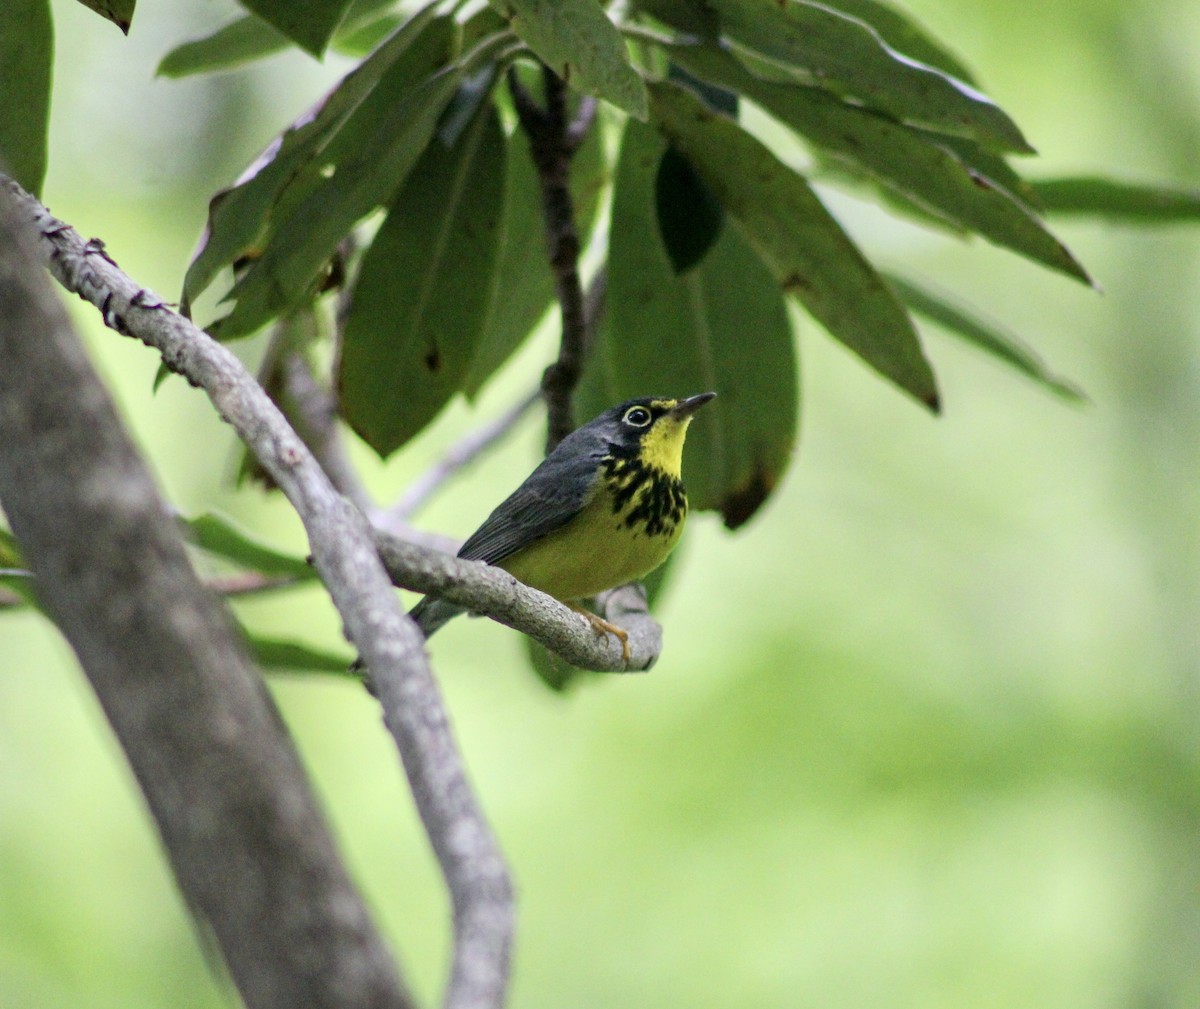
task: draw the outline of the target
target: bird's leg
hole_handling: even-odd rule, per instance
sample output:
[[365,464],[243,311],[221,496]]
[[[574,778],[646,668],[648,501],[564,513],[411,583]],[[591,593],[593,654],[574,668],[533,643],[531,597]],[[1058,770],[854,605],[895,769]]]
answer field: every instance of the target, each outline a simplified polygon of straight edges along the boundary
[[631,658],[631,654],[628,642],[628,634],[625,630],[581,606],[571,603],[566,603],[569,607],[587,619],[594,630],[598,635],[611,634],[621,642],[623,660],[627,665]]

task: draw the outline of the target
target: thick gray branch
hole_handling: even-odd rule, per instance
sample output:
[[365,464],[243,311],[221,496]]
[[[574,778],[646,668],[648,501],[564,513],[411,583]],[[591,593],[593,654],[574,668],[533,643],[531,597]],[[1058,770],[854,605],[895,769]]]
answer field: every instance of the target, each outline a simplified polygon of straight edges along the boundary
[[244,1002],[250,1007],[403,1007],[411,1005],[385,948],[343,867],[288,735],[226,612],[194,575],[170,516],[37,262],[36,241],[6,188],[0,190],[0,499],[36,576],[40,598],[74,648],[147,799],[186,902],[213,931]]
[[511,885],[505,863],[466,778],[439,691],[431,673],[418,629],[400,610],[362,514],[333,488],[323,470],[258,384],[231,353],[121,272],[95,241],[87,243],[10,180],[0,177],[0,186],[12,195],[40,237],[41,257],[64,286],[98,307],[108,325],[159,350],[166,365],[206,391],[222,417],[232,424],[294,506],[306,527],[315,564],[345,623],[346,633],[368,663],[387,725],[397,743],[419,811],[450,890],[455,926],[453,956],[444,1005],[475,1009],[502,1005],[507,984],[513,919]]

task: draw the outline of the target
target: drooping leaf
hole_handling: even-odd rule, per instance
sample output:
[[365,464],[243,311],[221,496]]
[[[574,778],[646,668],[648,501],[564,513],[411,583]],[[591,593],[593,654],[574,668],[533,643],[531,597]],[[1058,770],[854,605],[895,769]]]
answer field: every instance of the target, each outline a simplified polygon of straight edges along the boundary
[[676,273],[683,273],[701,261],[718,238],[724,221],[723,208],[692,164],[669,144],[660,161],[655,180],[656,218],[661,239]]
[[344,16],[350,0],[240,0],[241,4],[314,56],[321,55]]
[[[497,279],[482,336],[463,389],[468,397],[474,397],[485,383],[512,355],[543,317],[555,299],[555,286],[548,260],[540,183],[531,157],[528,138],[520,128],[508,138],[503,243],[499,261]],[[587,245],[595,223],[601,196],[608,182],[601,131],[593,127],[573,157],[570,170],[570,187],[581,248]]]
[[735,58],[711,45],[673,45],[666,48],[671,59],[684,65],[694,74],[739,91],[827,152],[864,170],[914,204],[955,227],[973,231],[994,242],[1090,284],[1088,274],[1064,245],[1050,233],[1036,213],[998,182],[967,165],[936,135],[914,130],[875,113],[845,103],[822,89],[796,85],[770,83],[754,77]]
[[424,427],[462,386],[482,333],[495,282],[502,227],[505,157],[504,135],[495,106],[486,101],[449,149],[438,138],[431,143],[401,188],[363,261],[344,332],[338,377],[342,411],[348,422],[382,457],[388,455]]
[[731,529],[748,520],[776,485],[790,458],[797,424],[797,362],[783,294],[767,268],[735,227],[725,227],[701,264],[680,276],[657,235],[655,182],[668,146],[653,129],[630,121],[626,128],[617,170],[610,238],[608,304],[602,341],[595,353],[602,354],[612,402],[643,395],[683,396],[715,390],[718,398],[695,417],[685,446],[684,473],[692,508],[720,510]]
[[353,656],[324,651],[292,640],[267,638],[243,629],[243,633],[259,666],[265,670],[275,672],[330,673],[355,679],[361,679],[360,674],[352,669]]
[[163,57],[156,70],[157,75],[172,78],[181,78],[194,74],[234,68],[286,49],[292,44],[288,37],[270,24],[255,15],[244,15],[220,27],[207,36],[186,42],[174,48]]
[[207,231],[185,277],[183,300],[185,308],[207,288],[222,268],[260,255],[272,225],[278,226],[278,203],[304,167],[311,166],[390,71],[409,80],[420,80],[434,72],[451,56],[455,30],[447,19],[435,18],[433,2],[412,17],[402,30],[347,76],[314,109],[306,113],[270,145],[234,186],[217,194],[210,203]]
[[209,512],[185,521],[197,546],[208,552],[227,559],[244,568],[267,575],[292,577],[303,580],[317,578],[316,570],[302,558],[287,554],[272,547],[240,527],[232,520],[216,513]]
[[688,157],[787,292],[794,294],[828,331],[885,376],[933,410],[937,408],[937,392],[933,374],[908,315],[896,297],[800,176],[777,159],[763,144],[732,121],[708,109],[686,90],[665,82],[649,84],[652,122]]
[[124,34],[128,35],[137,0],[78,0],[81,4],[118,26]]
[[491,0],[493,7],[507,19],[512,28],[543,62],[574,87],[608,101],[639,119],[645,119],[647,113],[645,90],[641,78],[630,64],[624,40],[597,0]]
[[210,330],[223,339],[248,334],[276,315],[312,297],[319,282],[321,271],[350,228],[372,210],[390,200],[428,144],[442,114],[464,77],[490,62],[498,53],[512,44],[508,33],[492,37],[432,76],[414,81],[404,65],[404,73],[389,72],[329,144],[319,164],[310,164],[282,195],[280,218],[261,257],[244,271],[228,297],[236,302],[234,310]]
[[1036,181],[1031,183],[1048,213],[1094,216],[1112,220],[1168,223],[1200,221],[1200,189],[1156,184],[1136,183],[1100,177],[1065,177]]
[[821,4],[800,0],[710,0],[710,6],[718,13],[723,35],[779,70],[795,76],[797,80],[856,101],[903,122],[923,125],[941,132],[971,137],[988,149],[1028,153],[1032,150],[1011,118],[993,102],[966,83],[893,50],[873,27]]
[[932,291],[926,287],[889,273],[888,280],[908,306],[915,312],[970,343],[1057,395],[1075,402],[1086,401],[1086,396],[1077,385],[1053,373],[1041,358],[1021,340],[998,325]]
[[908,13],[878,0],[829,0],[825,5],[865,23],[875,30],[889,47],[969,84],[975,84],[972,73],[958,58],[914,20]]
[[48,0],[9,0],[4,15],[0,20],[0,115],[0,163],[28,192],[39,194],[45,173],[47,153],[47,130],[53,57],[53,31]]

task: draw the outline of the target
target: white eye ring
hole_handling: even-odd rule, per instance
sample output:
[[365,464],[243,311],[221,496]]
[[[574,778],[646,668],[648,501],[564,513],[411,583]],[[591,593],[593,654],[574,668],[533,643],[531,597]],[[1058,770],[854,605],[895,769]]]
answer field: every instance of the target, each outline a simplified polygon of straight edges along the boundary
[[632,426],[637,427],[647,427],[651,422],[653,418],[651,413],[647,408],[640,406],[635,406],[628,409],[625,414],[623,420]]

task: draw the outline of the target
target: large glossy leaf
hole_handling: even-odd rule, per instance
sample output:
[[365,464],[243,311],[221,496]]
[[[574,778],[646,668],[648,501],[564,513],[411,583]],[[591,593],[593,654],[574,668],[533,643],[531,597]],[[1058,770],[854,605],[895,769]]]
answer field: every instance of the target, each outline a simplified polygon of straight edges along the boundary
[[128,35],[137,0],[78,0],[81,4],[118,26],[124,34]]
[[[508,139],[504,235],[497,279],[482,338],[463,388],[471,398],[531,333],[555,300],[555,288],[547,254],[541,190],[525,131],[518,129]],[[593,127],[572,160],[570,186],[581,247],[586,247],[596,220],[600,199],[608,183],[601,130]]]
[[340,404],[348,422],[380,455],[387,456],[424,427],[462,386],[483,331],[495,281],[503,217],[505,138],[495,106],[486,99],[451,148],[435,138],[399,191],[363,262],[344,331],[339,370]]
[[477,46],[475,50],[427,78],[414,80],[409,73],[387,73],[327,148],[319,164],[310,164],[281,197],[280,219],[261,258],[248,267],[229,294],[237,302],[234,309],[215,333],[222,339],[253,332],[266,321],[312,296],[328,258],[357,221],[391,199],[429,142],[441,116],[466,74],[487,63],[512,42],[507,32]]
[[655,186],[660,164],[669,147],[653,129],[630,121],[626,129],[617,170],[610,241],[608,303],[603,340],[597,352],[603,355],[612,400],[648,395],[684,396],[713,389],[719,398],[695,417],[685,448],[685,480],[693,508],[720,510],[731,529],[747,521],[771,491],[789,462],[797,424],[797,363],[784,299],[771,274],[736,228],[726,227],[699,266],[678,275],[658,234]]
[[0,163],[28,191],[39,195],[46,168],[47,134],[53,54],[53,36],[49,0],[8,0],[4,16],[0,18],[0,111]]
[[795,75],[800,82],[820,87],[905,122],[919,124],[943,132],[970,137],[993,150],[1027,152],[1031,150],[1015,123],[989,99],[962,81],[893,50],[871,26],[823,5],[802,0],[710,0],[726,36],[779,69]]
[[349,0],[240,0],[241,4],[271,25],[302,48],[316,56],[321,55],[344,16]]
[[973,345],[1055,394],[1078,403],[1086,398],[1078,386],[1052,372],[1042,359],[1020,339],[1002,328],[926,287],[889,273],[888,280],[913,311]]
[[666,82],[650,84],[652,122],[691,160],[728,213],[732,215],[785,290],[797,296],[813,316],[833,335],[889,379],[931,408],[937,409],[937,387],[913,325],[902,305],[805,182],[735,122],[708,109],[688,91]]
[[914,130],[862,108],[849,105],[820,88],[764,82],[747,71],[736,59],[712,45],[674,45],[666,47],[670,58],[686,67],[691,73],[740,92],[828,152],[859,167],[929,213],[1087,283],[1091,279],[1065,246],[1053,236],[1033,210],[997,182],[964,163],[952,149],[938,142],[936,135]]
[[596,0],[492,0],[492,4],[508,21],[512,28],[541,60],[575,88],[596,95],[640,119],[646,118],[646,97],[642,80],[630,64],[624,40]]
[[1200,189],[1145,183],[1135,183],[1100,177],[1066,177],[1038,181],[1031,183],[1048,213],[1087,215],[1126,222],[1136,221],[1160,223],[1200,221]]
[[317,578],[316,570],[302,558],[283,553],[242,528],[230,518],[216,513],[206,513],[186,521],[186,525],[197,546],[208,552],[227,559],[244,568],[267,575],[285,576],[303,580]]
[[321,102],[276,139],[233,187],[217,194],[210,203],[207,231],[185,277],[183,299],[185,307],[209,286],[219,271],[239,261],[259,256],[273,224],[277,226],[280,215],[277,206],[289,184],[293,184],[305,166],[311,166],[388,73],[416,82],[435,72],[451,56],[455,30],[449,19],[435,18],[433,3],[412,17],[404,28],[352,72]]

